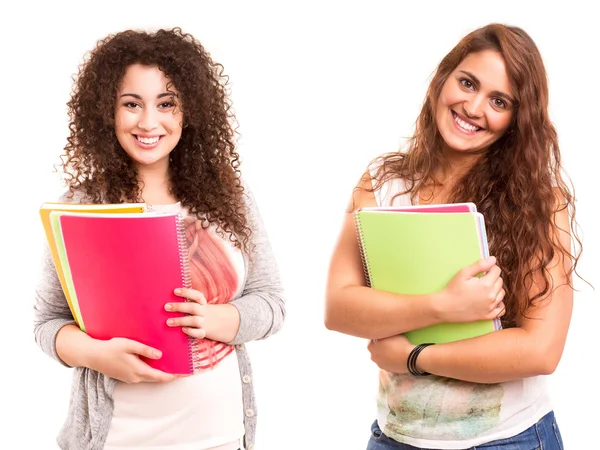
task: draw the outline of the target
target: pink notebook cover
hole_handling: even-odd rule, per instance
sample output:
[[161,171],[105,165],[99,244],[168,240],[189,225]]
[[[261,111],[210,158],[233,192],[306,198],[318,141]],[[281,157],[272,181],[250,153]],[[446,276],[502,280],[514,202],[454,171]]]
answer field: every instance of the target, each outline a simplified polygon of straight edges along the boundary
[[377,207],[369,207],[361,208],[361,211],[366,211],[375,210],[385,212],[416,212],[414,213],[423,212],[421,213],[430,212],[447,212],[451,213],[466,212],[476,212],[476,206],[472,203],[457,203],[455,204],[443,204],[403,206]]
[[182,255],[187,258],[181,243],[179,216],[175,214],[163,215],[108,216],[72,215],[65,214],[60,217],[63,239],[78,303],[87,333],[92,337],[105,340],[115,337],[123,337],[135,340],[161,350],[163,356],[158,360],[144,359],[150,366],[169,373],[184,374],[192,373],[190,340],[179,327],[171,328],[166,325],[166,320],[179,314],[165,311],[164,304],[183,300],[172,293],[175,288],[185,286],[187,260],[182,260]]

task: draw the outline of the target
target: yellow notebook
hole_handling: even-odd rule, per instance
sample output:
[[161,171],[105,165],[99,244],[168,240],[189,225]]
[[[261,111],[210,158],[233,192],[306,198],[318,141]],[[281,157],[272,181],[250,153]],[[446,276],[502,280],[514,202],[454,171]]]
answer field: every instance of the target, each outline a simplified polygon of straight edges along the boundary
[[62,288],[74,318],[81,328],[82,321],[77,308],[73,303],[73,299],[71,298],[61,263],[57,246],[55,239],[50,217],[51,211],[63,211],[89,213],[143,213],[147,211],[146,203],[101,204],[83,204],[50,202],[46,202],[41,206],[39,211],[46,237],[54,263]]

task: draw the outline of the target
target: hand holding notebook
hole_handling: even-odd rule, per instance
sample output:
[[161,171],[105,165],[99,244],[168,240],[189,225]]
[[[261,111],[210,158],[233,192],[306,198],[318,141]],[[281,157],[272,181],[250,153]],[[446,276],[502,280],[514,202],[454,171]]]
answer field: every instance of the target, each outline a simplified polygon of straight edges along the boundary
[[136,341],[124,338],[114,338],[109,340],[91,340],[87,343],[89,359],[85,366],[102,373],[112,378],[129,383],[146,382],[166,382],[175,379],[176,375],[154,368],[147,361],[161,360],[162,354],[159,350]]
[[485,316],[491,321],[504,313],[502,286],[502,280],[497,278],[501,270],[495,265],[496,257],[488,257],[461,269],[448,283],[442,291],[443,295],[439,296],[438,308],[443,311],[444,322],[474,322]]

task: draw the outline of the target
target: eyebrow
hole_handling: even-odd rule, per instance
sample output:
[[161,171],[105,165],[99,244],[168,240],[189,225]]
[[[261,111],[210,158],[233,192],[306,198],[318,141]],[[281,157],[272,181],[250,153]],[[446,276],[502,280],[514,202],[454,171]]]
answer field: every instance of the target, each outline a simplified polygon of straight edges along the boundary
[[[157,98],[158,99],[166,97],[177,97],[177,95],[178,94],[165,92],[158,95]],[[125,93],[120,95],[120,98],[127,96],[130,96],[140,100],[142,100],[142,98],[140,95],[132,93]]]
[[[505,99],[514,104],[516,104],[516,101],[506,93],[499,91],[493,91],[490,93],[494,96],[500,97]],[[462,70],[458,71],[470,77],[474,82],[476,84],[479,86],[481,83],[479,79],[473,74],[469,72],[464,70]]]

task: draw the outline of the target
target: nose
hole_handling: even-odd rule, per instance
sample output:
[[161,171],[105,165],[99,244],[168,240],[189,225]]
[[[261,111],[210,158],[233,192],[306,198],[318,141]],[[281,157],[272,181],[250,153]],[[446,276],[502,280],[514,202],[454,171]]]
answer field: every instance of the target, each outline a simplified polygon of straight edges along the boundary
[[150,131],[156,129],[158,126],[158,119],[155,112],[152,108],[144,108],[139,118],[138,127],[145,131]]
[[485,100],[482,96],[478,95],[474,95],[465,101],[463,106],[465,112],[468,117],[473,118],[477,118],[482,116],[483,112],[483,103]]

